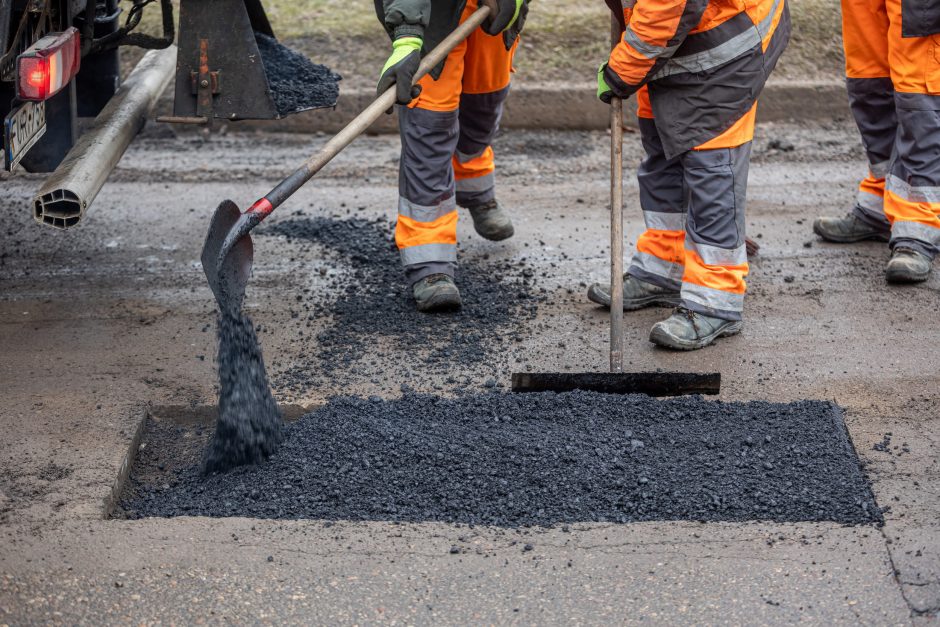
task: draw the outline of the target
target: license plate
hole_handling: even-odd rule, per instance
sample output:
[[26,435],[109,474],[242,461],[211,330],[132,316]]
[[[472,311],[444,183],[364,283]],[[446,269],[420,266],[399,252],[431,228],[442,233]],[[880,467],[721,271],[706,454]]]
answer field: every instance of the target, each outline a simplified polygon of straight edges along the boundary
[[13,170],[19,162],[43,135],[46,130],[45,102],[26,102],[9,114],[4,121],[5,168],[9,171]]

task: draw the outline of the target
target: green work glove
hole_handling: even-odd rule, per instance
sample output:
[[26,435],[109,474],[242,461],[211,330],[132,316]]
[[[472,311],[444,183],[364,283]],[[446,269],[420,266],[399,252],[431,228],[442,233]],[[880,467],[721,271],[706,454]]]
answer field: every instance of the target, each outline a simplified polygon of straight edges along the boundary
[[526,21],[529,9],[527,0],[523,0],[517,17],[507,29],[502,33],[506,49],[510,50],[523,29]]
[[396,104],[407,105],[421,93],[421,86],[412,84],[420,62],[420,53],[423,43],[422,39],[418,37],[402,37],[395,40],[392,45],[393,51],[383,67],[377,87],[377,94],[381,95],[393,85],[396,85]]
[[495,0],[496,6],[496,10],[488,16],[481,26],[486,33],[493,36],[501,34],[515,24],[519,16],[522,11],[522,7],[526,4],[526,0]]
[[611,100],[615,95],[606,81],[604,74],[607,64],[606,62],[600,65],[597,75],[597,97],[606,104],[610,104]]

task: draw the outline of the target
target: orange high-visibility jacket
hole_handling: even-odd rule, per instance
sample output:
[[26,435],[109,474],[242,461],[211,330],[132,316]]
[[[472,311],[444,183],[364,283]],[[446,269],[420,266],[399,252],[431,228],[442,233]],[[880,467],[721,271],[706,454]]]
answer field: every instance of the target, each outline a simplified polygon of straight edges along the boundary
[[789,40],[790,24],[787,0],[607,0],[624,28],[624,35],[612,52],[604,71],[604,78],[617,96],[626,97],[648,84],[654,117],[667,157],[671,158],[720,135],[751,109]]

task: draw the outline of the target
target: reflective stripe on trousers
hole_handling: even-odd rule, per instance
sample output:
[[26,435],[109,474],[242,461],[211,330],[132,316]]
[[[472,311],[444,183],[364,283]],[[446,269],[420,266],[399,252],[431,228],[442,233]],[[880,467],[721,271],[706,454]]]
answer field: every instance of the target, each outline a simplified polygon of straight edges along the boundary
[[457,203],[461,206],[470,207],[490,201],[495,198],[495,173],[494,154],[491,144],[498,130],[504,104],[509,92],[508,85],[501,90],[487,93],[462,93],[460,100],[460,111],[459,115],[460,133],[456,150],[453,157],[453,166],[455,174]]
[[[407,279],[413,283],[431,274],[442,273],[453,276],[456,267],[457,205],[475,204],[493,198],[493,152],[490,145],[497,130],[503,103],[508,94],[513,50],[506,51],[502,36],[492,37],[478,29],[449,53],[438,80],[428,76],[420,81],[422,93],[409,107],[399,107],[399,125],[402,147],[399,177],[399,217],[396,229],[396,237]],[[477,0],[468,0],[462,21],[477,8]]]
[[640,118],[640,128],[647,155],[638,171],[641,204],[647,229],[640,237],[627,273],[665,288],[680,290],[683,306],[693,311],[730,320],[741,320],[748,267],[744,242],[744,217],[747,177],[751,145],[750,140],[738,146],[689,151],[671,160],[666,159],[652,118]]
[[396,243],[400,251],[407,279],[412,284],[431,274],[444,273],[453,277],[456,265],[457,219],[454,176],[450,163],[457,137],[457,111],[444,112],[402,107],[399,111],[399,127],[402,145],[399,178],[399,214],[395,232]]
[[868,156],[870,173],[860,184],[855,214],[875,226],[891,227],[891,248],[901,245],[917,250],[933,258],[940,252],[940,196],[934,193],[940,186],[940,163],[936,157],[940,152],[940,56],[932,37],[902,37],[901,3],[894,0],[842,0],[843,40],[845,49],[847,82],[850,104]]

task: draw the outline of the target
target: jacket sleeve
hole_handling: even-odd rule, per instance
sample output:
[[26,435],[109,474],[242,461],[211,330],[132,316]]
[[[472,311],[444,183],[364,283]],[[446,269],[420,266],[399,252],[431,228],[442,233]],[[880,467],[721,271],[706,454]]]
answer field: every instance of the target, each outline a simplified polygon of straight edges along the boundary
[[617,96],[626,97],[638,90],[669,60],[693,28],[700,22],[709,0],[636,0],[632,10],[625,9],[626,28],[622,39],[612,52],[604,71],[604,78]]
[[375,0],[376,10],[389,35],[393,40],[403,37],[418,37],[423,38],[425,29],[429,24],[432,4],[431,0]]

